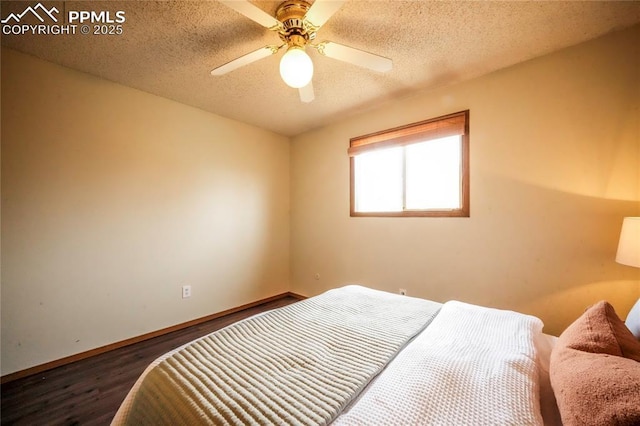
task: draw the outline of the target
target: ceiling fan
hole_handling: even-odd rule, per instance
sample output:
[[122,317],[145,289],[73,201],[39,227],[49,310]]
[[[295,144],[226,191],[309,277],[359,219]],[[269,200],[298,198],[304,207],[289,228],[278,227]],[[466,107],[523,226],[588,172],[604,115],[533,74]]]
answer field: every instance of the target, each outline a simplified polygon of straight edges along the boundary
[[305,47],[312,47],[322,55],[376,71],[385,72],[392,69],[392,60],[388,58],[330,41],[314,42],[318,31],[346,0],[316,0],[312,5],[305,0],[288,0],[279,5],[274,17],[246,0],[217,0],[268,29],[277,33],[283,43],[278,45],[267,45],[211,70],[212,76],[219,76],[278,52],[283,48],[287,48],[280,62],[280,73],[285,83],[291,87],[299,89],[301,102],[311,102],[315,97],[312,83],[313,63],[305,51]]

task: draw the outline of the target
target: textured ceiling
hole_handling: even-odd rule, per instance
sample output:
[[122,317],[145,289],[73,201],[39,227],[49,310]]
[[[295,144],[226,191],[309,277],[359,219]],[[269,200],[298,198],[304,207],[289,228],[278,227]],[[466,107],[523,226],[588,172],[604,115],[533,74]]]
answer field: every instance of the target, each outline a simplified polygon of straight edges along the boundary
[[[68,10],[124,11],[123,35],[3,35],[1,44],[46,60],[285,135],[293,136],[380,103],[418,91],[471,78],[630,26],[640,21],[640,2],[555,1],[545,2],[513,1],[502,2],[422,1],[348,1],[319,31],[317,41],[330,40],[392,58],[394,66],[392,71],[381,74],[319,55],[314,49],[308,49],[315,66],[314,80],[315,100],[308,104],[301,103],[297,91],[286,86],[279,77],[278,66],[282,52],[219,77],[209,75],[211,69],[267,44],[278,44],[279,36],[216,1],[41,1],[47,7],[57,6],[61,16],[68,16]],[[19,13],[36,2],[2,1],[1,15],[4,20],[11,12]],[[274,14],[279,2],[253,1],[264,11]]]

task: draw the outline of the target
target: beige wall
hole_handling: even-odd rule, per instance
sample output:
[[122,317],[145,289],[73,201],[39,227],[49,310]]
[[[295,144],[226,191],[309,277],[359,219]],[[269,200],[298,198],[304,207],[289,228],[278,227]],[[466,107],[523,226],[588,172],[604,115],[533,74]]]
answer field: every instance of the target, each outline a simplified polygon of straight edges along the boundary
[[[624,315],[640,292],[640,271],[613,262],[622,216],[640,215],[640,85],[639,27],[464,83],[423,93],[295,138],[290,148],[286,138],[2,48],[2,314],[2,375],[290,290],[309,295],[352,282],[392,291],[405,287],[413,295],[441,301],[453,299],[525,311],[542,317],[549,333],[558,333],[590,303],[606,297]],[[471,218],[349,218],[348,138],[465,109],[471,109]],[[193,286],[193,297],[182,301],[179,288],[185,283]]]
[[[523,311],[540,316],[546,324],[545,332],[557,334],[583,311],[585,306],[600,299],[609,299],[623,316],[640,294],[640,270],[613,262],[623,216],[640,216],[640,84],[640,25],[633,29],[575,47],[460,84],[419,94],[293,139],[291,155],[292,216],[291,275],[292,291],[311,296],[329,288],[353,282],[393,292],[405,287],[411,295],[442,301],[452,299]],[[470,108],[471,184],[471,218],[349,218],[349,162],[346,154],[349,138]]]
[[[289,290],[289,142],[288,138],[55,65],[2,48],[2,375],[234,307]],[[192,285],[193,297],[184,301],[181,297],[181,285]]]

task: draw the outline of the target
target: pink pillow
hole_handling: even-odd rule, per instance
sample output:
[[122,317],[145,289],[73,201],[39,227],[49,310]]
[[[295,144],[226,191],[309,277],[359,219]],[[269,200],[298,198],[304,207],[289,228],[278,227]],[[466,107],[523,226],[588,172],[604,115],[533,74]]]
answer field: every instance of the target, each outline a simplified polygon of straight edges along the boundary
[[590,308],[561,334],[551,354],[550,378],[561,416],[564,425],[640,425],[640,344],[616,314],[614,308],[605,301],[601,301]]

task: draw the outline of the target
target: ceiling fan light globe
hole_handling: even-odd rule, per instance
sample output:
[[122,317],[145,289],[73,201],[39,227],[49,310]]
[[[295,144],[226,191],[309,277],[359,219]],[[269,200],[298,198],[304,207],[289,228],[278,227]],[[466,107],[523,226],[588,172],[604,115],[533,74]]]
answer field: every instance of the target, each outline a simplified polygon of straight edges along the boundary
[[313,77],[313,63],[308,55],[303,48],[295,46],[291,46],[280,60],[280,74],[284,82],[289,86],[293,88],[299,88],[307,86]]

